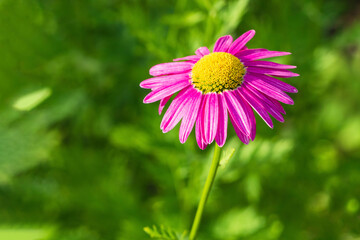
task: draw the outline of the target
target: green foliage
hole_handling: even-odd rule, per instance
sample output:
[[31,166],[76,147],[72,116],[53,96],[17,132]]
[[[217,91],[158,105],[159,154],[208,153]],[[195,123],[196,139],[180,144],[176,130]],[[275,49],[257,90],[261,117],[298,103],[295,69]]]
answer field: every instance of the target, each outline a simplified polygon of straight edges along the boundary
[[47,238],[50,234],[51,233],[51,229],[41,228],[28,228],[24,227],[20,228],[14,228],[7,226],[3,226],[5,227],[0,227],[0,239],[13,240],[25,239],[32,240],[36,240],[43,239]]
[[154,225],[153,226],[152,228],[148,227],[145,227],[144,230],[148,235],[152,238],[163,240],[185,240],[186,232],[186,231],[179,237],[175,230],[172,229],[168,227],[161,225],[160,228],[159,228]]
[[[147,70],[155,64],[192,54],[200,46],[212,47],[217,38],[227,33],[235,37],[250,29],[256,29],[257,35],[249,42],[249,47],[292,52],[290,56],[274,58],[276,62],[296,65],[300,78],[285,80],[299,89],[299,94],[293,94],[295,106],[284,106],[287,113],[284,123],[277,123],[272,130],[258,117],[256,139],[248,145],[241,144],[230,126],[218,174],[207,204],[198,239],[295,240],[313,239],[342,240],[359,239],[360,165],[360,108],[360,26],[357,10],[359,5],[356,1],[318,0],[279,1],[249,0],[156,0],[0,0],[0,239],[93,240],[141,240],[150,238],[141,228],[159,222],[181,230],[190,228],[203,185],[211,163],[212,145],[205,151],[198,150],[193,132],[185,144],[179,144],[177,128],[164,135],[159,128],[161,117],[157,113],[157,104],[144,105],[141,101],[149,91],[139,88],[139,82],[150,77]],[[171,238],[170,232],[180,239],[180,235],[167,228],[146,228],[150,236]]]

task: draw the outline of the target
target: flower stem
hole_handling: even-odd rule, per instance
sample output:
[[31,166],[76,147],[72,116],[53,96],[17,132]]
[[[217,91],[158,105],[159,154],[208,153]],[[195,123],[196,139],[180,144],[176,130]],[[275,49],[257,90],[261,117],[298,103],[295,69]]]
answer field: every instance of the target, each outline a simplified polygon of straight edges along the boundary
[[197,233],[201,220],[205,205],[211,189],[212,185],[214,181],[217,170],[219,165],[221,149],[216,143],[215,146],[214,154],[210,170],[207,177],[202,193],[200,201],[197,209],[192,227],[190,233],[189,240],[195,240],[196,238]]

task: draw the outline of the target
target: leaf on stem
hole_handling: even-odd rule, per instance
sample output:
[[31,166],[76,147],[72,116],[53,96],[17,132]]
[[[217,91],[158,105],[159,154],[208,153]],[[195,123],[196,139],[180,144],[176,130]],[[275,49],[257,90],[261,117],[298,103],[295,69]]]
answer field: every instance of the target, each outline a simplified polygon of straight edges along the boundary
[[187,233],[185,230],[181,235],[176,232],[176,231],[169,227],[165,227],[164,225],[160,225],[160,227],[153,225],[151,229],[151,227],[144,227],[144,229],[143,230],[152,238],[163,240],[186,240]]

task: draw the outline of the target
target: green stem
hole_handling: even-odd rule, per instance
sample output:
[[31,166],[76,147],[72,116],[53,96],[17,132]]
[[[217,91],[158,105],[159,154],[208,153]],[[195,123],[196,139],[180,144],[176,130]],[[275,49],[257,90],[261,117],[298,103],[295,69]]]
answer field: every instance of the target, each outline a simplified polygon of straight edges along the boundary
[[195,240],[196,238],[197,233],[201,220],[205,205],[211,189],[212,185],[214,181],[217,170],[219,165],[221,149],[216,143],[215,146],[214,154],[211,167],[204,186],[199,204],[196,213],[193,224],[191,229],[190,234],[189,240]]

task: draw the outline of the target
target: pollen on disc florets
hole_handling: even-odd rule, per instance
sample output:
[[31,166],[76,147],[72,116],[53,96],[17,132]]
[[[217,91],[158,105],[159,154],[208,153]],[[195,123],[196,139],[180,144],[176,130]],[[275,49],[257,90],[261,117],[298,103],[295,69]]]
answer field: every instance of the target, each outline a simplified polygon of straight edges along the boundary
[[215,52],[201,58],[193,67],[191,75],[192,77],[192,82],[195,88],[199,90],[203,93],[215,92],[218,93],[222,92],[226,90],[230,90],[235,89],[240,86],[243,80],[243,76],[246,74],[246,69],[239,59],[233,55],[229,53],[223,52]]

